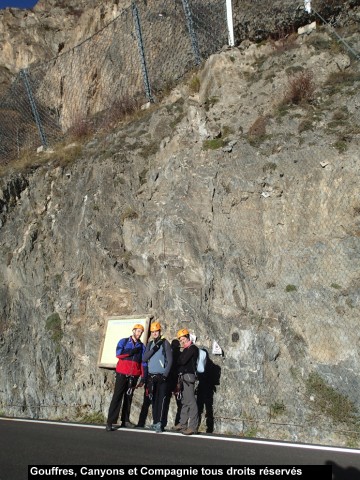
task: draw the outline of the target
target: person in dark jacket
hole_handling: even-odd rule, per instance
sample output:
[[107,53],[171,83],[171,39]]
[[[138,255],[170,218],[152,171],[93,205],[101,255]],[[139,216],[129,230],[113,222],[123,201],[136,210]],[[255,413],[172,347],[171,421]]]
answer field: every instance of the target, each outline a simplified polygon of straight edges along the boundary
[[182,393],[180,390],[180,386],[178,382],[178,368],[177,361],[179,356],[181,352],[180,347],[180,343],[178,339],[173,339],[171,343],[171,347],[173,356],[173,360],[171,369],[168,378],[169,388],[167,401],[168,405],[167,408],[167,412],[169,409],[170,401],[173,395],[175,399],[176,403],[175,426],[179,423],[181,408],[181,401]]
[[157,321],[150,324],[150,328],[152,339],[148,344],[142,360],[148,364],[148,375],[147,379],[146,390],[152,405],[153,424],[149,428],[158,433],[162,432],[165,426],[167,415],[166,409],[168,405],[167,399],[168,393],[168,378],[172,363],[172,352],[170,344],[161,333],[161,324]]
[[178,331],[177,335],[182,351],[179,356],[177,362],[179,376],[179,380],[182,385],[182,390],[181,409],[179,423],[173,427],[173,430],[178,431],[185,435],[191,435],[197,433],[199,419],[197,402],[195,396],[196,367],[198,356],[198,347],[191,342],[189,331],[186,329],[182,329]]
[[132,336],[121,339],[118,343],[116,349],[116,355],[118,359],[116,370],[116,378],[113,396],[110,404],[107,421],[106,431],[114,431],[113,423],[116,423],[119,416],[122,401],[123,399],[122,416],[121,414],[122,426],[129,428],[136,427],[130,420],[130,412],[133,394],[135,388],[140,376],[141,378],[140,386],[145,383],[147,366],[145,362],[142,362],[142,358],[145,351],[145,347],[140,338],[145,328],[140,324],[135,324],[132,331]]

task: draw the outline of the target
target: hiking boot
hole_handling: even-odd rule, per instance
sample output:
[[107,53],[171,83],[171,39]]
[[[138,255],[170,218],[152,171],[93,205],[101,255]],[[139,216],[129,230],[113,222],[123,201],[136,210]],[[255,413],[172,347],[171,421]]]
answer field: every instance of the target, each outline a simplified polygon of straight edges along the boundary
[[174,426],[174,428],[173,426],[171,430],[173,431],[177,431],[179,432],[186,429],[186,426],[180,425],[182,424],[178,424]]
[[198,432],[190,428],[188,428],[186,429],[181,431],[182,434],[185,435],[192,435],[197,433]]
[[115,429],[111,424],[107,424],[106,426],[106,430],[107,432],[114,431],[115,431]]
[[161,433],[163,430],[161,422],[159,422],[151,426],[154,427],[151,429],[157,433]]
[[135,428],[135,424],[131,423],[133,422],[127,421],[123,423],[122,426],[122,427],[129,428]]

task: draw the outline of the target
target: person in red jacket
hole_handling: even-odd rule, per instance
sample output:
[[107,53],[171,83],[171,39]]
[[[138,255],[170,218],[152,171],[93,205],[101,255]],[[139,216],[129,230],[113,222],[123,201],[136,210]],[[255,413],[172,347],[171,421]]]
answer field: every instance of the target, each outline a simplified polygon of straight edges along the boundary
[[147,364],[142,362],[142,357],[145,351],[145,347],[140,338],[145,328],[140,324],[135,324],[132,331],[132,336],[121,339],[117,344],[116,353],[118,360],[116,368],[116,378],[113,396],[110,404],[107,421],[106,431],[114,431],[113,423],[116,423],[119,416],[122,400],[123,400],[122,414],[121,416],[122,426],[129,428],[136,427],[130,420],[130,412],[133,394],[135,388],[139,378],[141,376],[140,386],[146,382]]

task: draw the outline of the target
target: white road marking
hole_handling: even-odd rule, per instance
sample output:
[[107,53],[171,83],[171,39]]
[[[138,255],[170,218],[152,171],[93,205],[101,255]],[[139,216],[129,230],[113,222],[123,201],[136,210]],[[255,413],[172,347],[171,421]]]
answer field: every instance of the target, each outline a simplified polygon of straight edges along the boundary
[[[266,440],[242,438],[236,438],[221,436],[216,436],[198,434],[190,436],[193,438],[220,441],[265,445],[278,446],[288,448],[294,448],[327,451],[354,454],[360,454],[360,450],[358,449],[335,447],[318,445],[304,444]],[[105,426],[99,425],[90,425],[74,423],[67,423],[52,421],[16,418],[0,417],[0,420],[16,422],[22,422],[66,426],[71,427],[88,428],[105,430]],[[149,430],[141,428],[128,428],[122,427],[117,430],[122,431],[124,430],[136,433],[142,433],[159,435],[159,433]],[[163,431],[160,435],[167,435],[185,437],[180,433]]]

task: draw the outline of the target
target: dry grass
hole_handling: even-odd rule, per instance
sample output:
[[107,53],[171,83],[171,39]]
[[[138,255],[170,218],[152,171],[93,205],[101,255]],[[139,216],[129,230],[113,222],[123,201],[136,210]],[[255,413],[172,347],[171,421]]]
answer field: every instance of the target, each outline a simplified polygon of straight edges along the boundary
[[259,116],[255,121],[250,127],[247,134],[247,137],[250,144],[251,145],[255,147],[257,146],[265,140],[266,136],[266,128],[269,118],[266,116]]
[[133,118],[138,111],[140,111],[141,103],[139,99],[132,97],[128,96],[124,96],[121,98],[116,100],[110,107],[102,116],[101,121],[100,119],[98,130],[103,130],[108,131],[116,127],[119,123],[127,120]]
[[309,70],[305,70],[294,75],[288,76],[288,83],[282,103],[289,105],[289,104],[298,105],[310,103],[314,99],[315,85],[313,79],[313,73]]
[[330,94],[335,94],[339,92],[346,87],[353,87],[355,83],[360,81],[360,73],[356,72],[346,71],[340,71],[338,72],[334,72],[330,74],[324,84],[324,86]]
[[294,32],[290,34],[286,34],[282,36],[280,36],[276,39],[272,38],[268,40],[274,52],[274,54],[280,54],[286,51],[288,51],[297,48],[299,46],[296,41],[297,40],[297,36]]
[[4,176],[12,172],[27,172],[38,168],[44,165],[48,164],[54,167],[59,166],[66,166],[72,163],[81,156],[83,146],[77,143],[67,144],[62,143],[56,145],[53,149],[39,153],[36,152],[32,149],[26,149],[22,151],[19,157],[4,165],[0,165],[0,177]]
[[68,129],[67,134],[68,137],[73,140],[82,140],[94,134],[94,126],[92,121],[88,118],[80,116],[75,116],[72,126]]
[[37,168],[48,160],[44,157],[40,157],[34,150],[35,149],[22,149],[18,157],[5,164],[0,164],[0,177],[4,176],[11,172],[24,172],[28,170],[33,168]]
[[255,121],[250,127],[248,133],[249,136],[253,136],[255,137],[262,136],[266,135],[266,126],[268,121],[268,117],[266,116],[259,116]]

